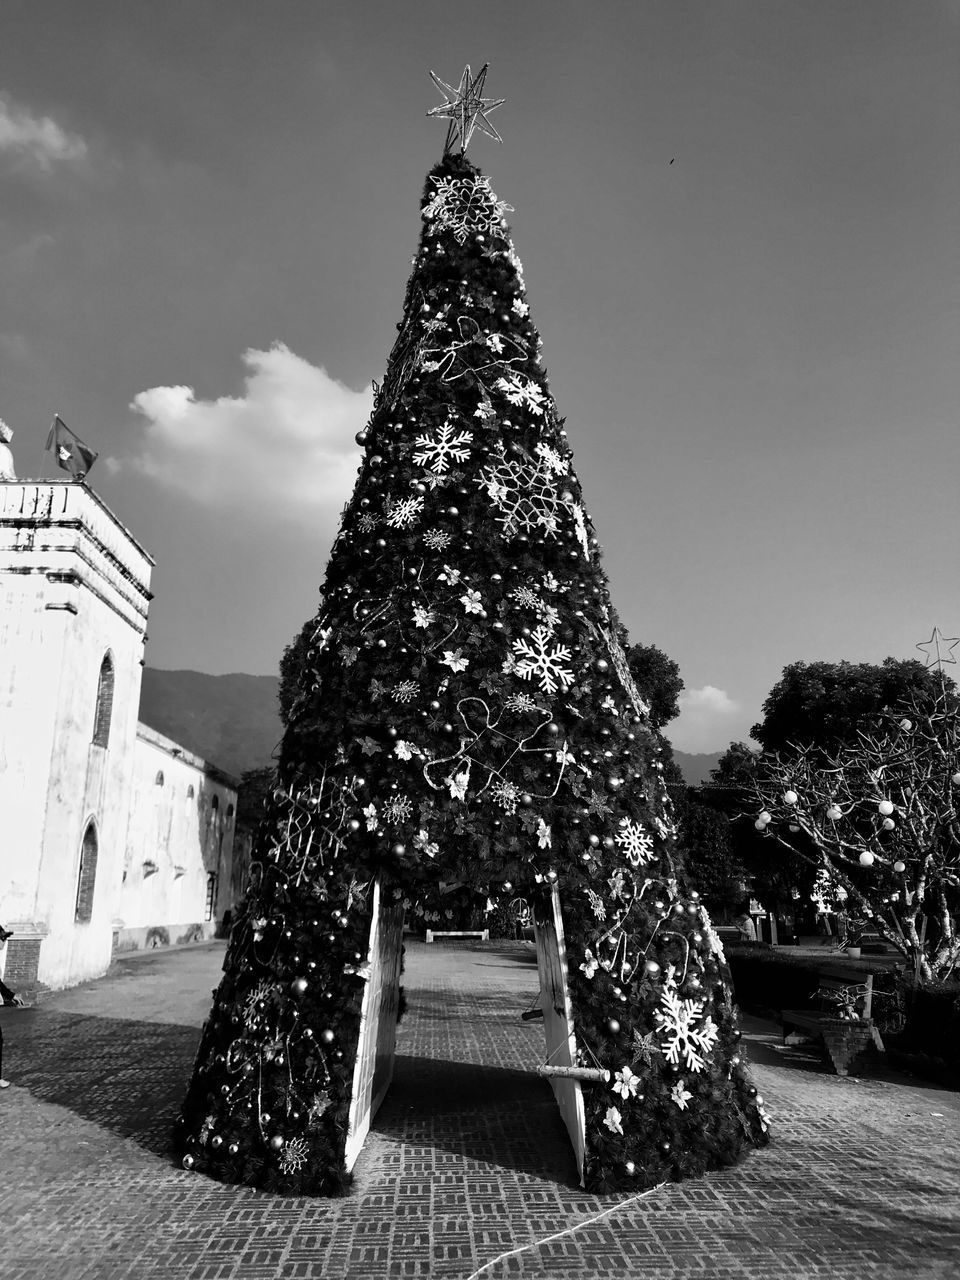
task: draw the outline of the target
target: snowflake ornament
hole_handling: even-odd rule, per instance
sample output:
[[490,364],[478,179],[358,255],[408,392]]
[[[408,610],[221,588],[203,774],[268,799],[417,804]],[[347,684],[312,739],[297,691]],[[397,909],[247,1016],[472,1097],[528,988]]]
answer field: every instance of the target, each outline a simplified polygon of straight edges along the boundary
[[385,522],[392,527],[401,529],[411,527],[423,512],[424,500],[422,495],[391,500]]
[[426,532],[423,539],[425,545],[432,550],[446,550],[452,541],[452,535],[445,531],[435,529],[431,529]]
[[393,825],[399,825],[406,821],[412,814],[413,806],[411,800],[406,796],[398,796],[390,799],[384,803],[382,813],[383,819]]
[[435,475],[444,475],[451,461],[458,463],[466,461],[470,454],[470,447],[473,437],[469,431],[460,431],[454,435],[454,427],[448,422],[444,422],[433,437],[422,435],[415,438],[415,445],[420,446],[414,454],[414,462],[428,467]]
[[704,1002],[680,997],[668,974],[668,984],[661,997],[661,1007],[655,1011],[657,1030],[661,1037],[663,1054],[666,1060],[673,1065],[680,1065],[681,1058],[686,1069],[696,1072],[702,1071],[706,1064],[706,1058],[716,1042],[719,1033],[711,1018],[702,1016]]
[[434,188],[433,194],[422,210],[422,218],[430,224],[428,234],[438,235],[448,230],[461,246],[471,235],[501,235],[506,232],[505,214],[513,208],[495,196],[486,177],[480,176],[475,178],[431,177]]
[[533,589],[528,586],[522,586],[511,590],[510,595],[516,602],[519,607],[537,611],[542,607],[542,602],[540,598]]
[[379,517],[365,512],[358,517],[358,528],[363,532],[368,533],[373,531],[379,523]]
[[516,814],[520,793],[519,788],[514,784],[506,780],[499,779],[491,785],[490,792],[496,804],[508,814]]
[[618,845],[623,849],[625,856],[632,867],[637,868],[643,863],[650,862],[653,856],[652,838],[639,824],[627,818],[621,818],[619,826],[619,830],[615,838]]
[[510,696],[506,699],[504,705],[507,710],[516,714],[527,714],[534,711],[540,710],[539,706],[531,696],[525,693],[519,693]]
[[552,447],[544,443],[539,443],[536,448],[536,452],[543,460],[546,466],[556,475],[564,474],[567,470],[567,463]]
[[408,703],[413,699],[419,690],[419,685],[414,680],[405,680],[394,686],[391,691],[391,696],[397,703]]
[[276,993],[273,985],[265,980],[261,980],[251,989],[246,998],[244,1006],[244,1015],[248,1021],[258,1016],[261,1011],[258,1006],[262,1004],[266,1005],[275,999]]
[[541,690],[552,695],[559,688],[568,689],[573,683],[573,672],[562,664],[571,659],[571,651],[565,646],[555,645],[550,649],[551,637],[547,628],[541,626],[534,630],[529,640],[522,638],[513,642],[516,659],[516,673],[524,680],[538,679]]
[[511,369],[508,374],[498,379],[494,385],[504,396],[510,404],[516,407],[525,407],[533,416],[542,416],[546,398],[542,389],[537,383]]
[[509,540],[522,532],[542,532],[546,535],[555,537],[559,526],[559,515],[565,508],[557,491],[557,479],[542,457],[535,462],[512,460],[501,447],[492,453],[488,465],[482,468],[474,483],[484,489],[498,513],[496,518],[503,528],[503,536]]

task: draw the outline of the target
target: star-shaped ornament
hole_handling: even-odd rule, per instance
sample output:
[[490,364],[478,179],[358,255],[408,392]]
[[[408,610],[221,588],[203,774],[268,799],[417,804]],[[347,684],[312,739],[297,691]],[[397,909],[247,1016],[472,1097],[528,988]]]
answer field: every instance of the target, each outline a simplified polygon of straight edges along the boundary
[[448,119],[449,123],[444,150],[448,152],[459,137],[461,153],[465,152],[475,128],[502,144],[502,139],[495,127],[491,125],[486,115],[504,103],[505,99],[483,99],[482,92],[488,68],[486,62],[476,77],[472,77],[469,64],[464,69],[459,86],[455,88],[445,83],[433,71],[429,73],[436,86],[448,98],[445,103],[428,111],[428,117]]
[[953,652],[960,643],[960,638],[945,638],[935,625],[930,640],[918,643],[915,647],[926,654],[926,667],[935,666],[938,670],[946,663],[957,664],[957,658],[953,656]]

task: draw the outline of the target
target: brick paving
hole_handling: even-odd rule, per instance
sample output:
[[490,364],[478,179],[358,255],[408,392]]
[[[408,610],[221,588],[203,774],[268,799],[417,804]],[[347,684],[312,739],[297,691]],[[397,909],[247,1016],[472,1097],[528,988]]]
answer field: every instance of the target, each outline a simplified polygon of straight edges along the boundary
[[[636,1198],[587,1196],[576,1184],[571,1152],[549,1088],[530,1071],[542,1057],[541,1028],[518,1019],[537,994],[536,968],[525,944],[409,944],[404,980],[411,1007],[400,1029],[395,1081],[358,1163],[353,1193],[336,1201],[284,1198],[216,1183],[173,1164],[166,1142],[222,961],[223,944],[122,959],[106,979],[49,997],[35,1010],[2,1010],[9,1088],[0,1098],[4,1172],[0,1190],[0,1275],[9,1280],[372,1280],[389,1277],[465,1280],[481,1267],[482,1280],[535,1277],[743,1277],[747,1280],[953,1277],[960,1273],[960,1096],[890,1073],[848,1080],[826,1074],[808,1054],[782,1048],[772,1025],[747,1019],[745,1044],[775,1127],[775,1143],[733,1169]],[[581,1229],[483,1267],[500,1256],[580,1224]]]

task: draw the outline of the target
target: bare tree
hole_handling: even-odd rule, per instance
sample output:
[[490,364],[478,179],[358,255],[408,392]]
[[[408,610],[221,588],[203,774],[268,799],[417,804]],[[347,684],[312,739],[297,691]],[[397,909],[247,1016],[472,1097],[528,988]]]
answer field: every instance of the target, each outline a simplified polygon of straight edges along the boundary
[[960,894],[960,701],[944,684],[934,699],[912,700],[896,712],[880,714],[869,729],[859,730],[851,741],[829,754],[814,746],[792,746],[788,757],[775,753],[761,757],[749,792],[756,803],[755,826],[771,839],[819,868],[828,891],[844,890],[848,911],[870,926],[913,963],[924,981],[944,981],[960,960],[960,945],[955,928]]

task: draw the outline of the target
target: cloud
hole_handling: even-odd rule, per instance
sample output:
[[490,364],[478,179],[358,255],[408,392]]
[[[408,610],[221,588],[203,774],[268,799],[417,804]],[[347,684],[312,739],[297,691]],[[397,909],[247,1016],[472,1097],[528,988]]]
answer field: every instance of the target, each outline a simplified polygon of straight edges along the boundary
[[129,407],[148,421],[138,452],[130,460],[110,458],[105,461],[113,474],[128,466],[206,506],[242,513],[244,519],[254,522],[332,523],[353,489],[359,454],[353,435],[365,424],[372,408],[372,388],[356,393],[278,342],[266,350],[247,349],[242,358],[247,370],[243,396],[203,400],[188,386],[159,386],[137,393]]
[[680,714],[669,726],[668,734],[674,747],[685,752],[709,752],[725,748],[729,740],[733,722],[740,712],[740,705],[729,696],[726,691],[708,684],[700,688],[685,690],[679,698]]
[[34,115],[30,110],[17,104],[8,96],[0,94],[0,153],[8,153],[21,160],[29,161],[45,172],[50,172],[56,164],[80,162],[87,156],[87,144],[80,136],[67,132],[50,117]]

